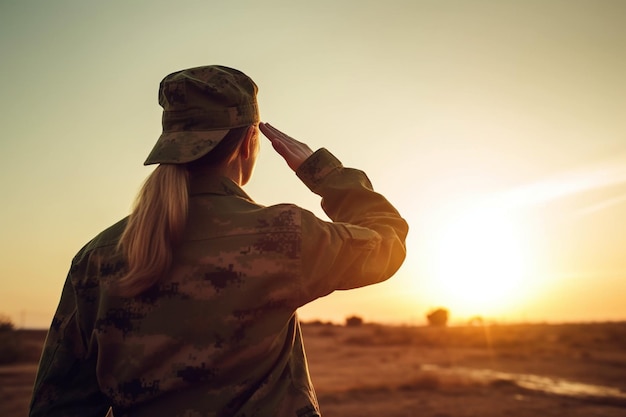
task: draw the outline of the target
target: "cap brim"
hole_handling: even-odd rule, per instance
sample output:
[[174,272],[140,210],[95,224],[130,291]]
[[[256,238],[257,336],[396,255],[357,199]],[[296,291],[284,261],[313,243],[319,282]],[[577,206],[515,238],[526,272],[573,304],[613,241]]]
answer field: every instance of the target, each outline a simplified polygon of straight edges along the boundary
[[164,132],[160,137],[144,163],[146,165],[163,163],[170,164],[181,164],[193,161],[200,158],[205,155],[217,145],[226,135],[231,129],[221,129],[223,130],[199,131]]

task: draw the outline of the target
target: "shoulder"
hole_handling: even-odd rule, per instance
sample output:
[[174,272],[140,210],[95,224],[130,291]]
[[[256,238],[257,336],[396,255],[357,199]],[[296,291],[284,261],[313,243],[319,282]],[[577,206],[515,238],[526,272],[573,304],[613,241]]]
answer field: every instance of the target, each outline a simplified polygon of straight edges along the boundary
[[95,250],[107,248],[115,248],[127,224],[128,217],[126,217],[101,232],[81,248],[74,258],[73,263],[78,263]]
[[302,214],[305,210],[294,204],[278,204],[261,208],[257,215],[257,225],[262,228],[274,228],[283,229],[293,227],[299,227],[301,224]]

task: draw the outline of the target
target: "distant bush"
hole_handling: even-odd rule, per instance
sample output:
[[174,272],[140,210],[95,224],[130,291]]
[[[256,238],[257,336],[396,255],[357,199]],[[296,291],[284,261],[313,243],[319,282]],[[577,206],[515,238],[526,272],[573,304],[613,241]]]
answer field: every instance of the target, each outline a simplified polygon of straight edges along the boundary
[[349,327],[357,327],[362,325],[363,324],[363,320],[361,317],[355,316],[351,316],[346,318],[346,326]]
[[439,327],[444,327],[447,325],[449,317],[449,311],[444,308],[438,308],[426,314],[427,319],[430,326]]
[[10,318],[4,315],[0,315],[0,364],[6,364],[15,362],[20,358],[21,350],[20,342],[14,329],[15,329],[14,325]]
[[307,322],[302,322],[302,324],[312,326],[334,326],[334,323],[331,321],[324,321],[317,319],[318,320],[314,320]]
[[0,332],[4,332],[13,331],[15,327],[12,321],[8,316],[4,315],[0,315]]

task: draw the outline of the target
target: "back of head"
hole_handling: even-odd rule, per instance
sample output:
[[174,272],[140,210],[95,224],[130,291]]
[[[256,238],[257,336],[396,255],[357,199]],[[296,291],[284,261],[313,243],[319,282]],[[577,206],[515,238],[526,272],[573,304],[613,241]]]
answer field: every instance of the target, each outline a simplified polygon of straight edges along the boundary
[[155,284],[171,267],[173,250],[180,241],[187,221],[189,169],[201,164],[216,164],[230,155],[236,148],[247,128],[259,122],[259,115],[256,96],[258,90],[256,84],[242,72],[228,67],[214,65],[193,68],[172,73],[162,80],[159,87],[159,103],[163,108],[162,124],[163,132],[143,165],[160,164],[148,178],[141,189],[119,244],[128,264],[128,271],[119,281],[117,291],[120,295],[129,296],[136,295]]
[[146,165],[159,163],[178,164],[190,162],[200,158],[212,150],[228,133],[231,129],[254,125],[260,121],[256,95],[258,90],[255,83],[245,74],[235,69],[214,65],[193,68],[175,72],[167,76],[161,81],[159,89],[159,103],[163,108],[162,126],[163,132],[144,164]]

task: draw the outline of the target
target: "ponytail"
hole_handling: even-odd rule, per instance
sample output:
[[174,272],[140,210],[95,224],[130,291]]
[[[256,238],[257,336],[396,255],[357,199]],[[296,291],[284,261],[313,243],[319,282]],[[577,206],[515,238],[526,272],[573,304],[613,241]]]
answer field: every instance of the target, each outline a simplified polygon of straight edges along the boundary
[[139,294],[154,285],[171,267],[174,248],[181,242],[187,221],[188,203],[189,172],[186,166],[168,164],[160,164],[146,180],[139,193],[125,229],[117,246],[123,253],[127,261],[128,271],[117,283],[116,293],[123,296],[131,297]]
[[242,142],[250,126],[231,129],[228,133],[213,150],[200,158],[184,165],[168,164],[160,164],[146,180],[139,193],[125,229],[118,244],[118,248],[125,257],[128,267],[127,273],[119,279],[114,290],[116,294],[128,297],[136,296],[158,282],[171,268],[174,250],[182,240],[187,221],[189,196],[189,183],[191,175],[201,175],[204,169],[221,166],[232,158]]

